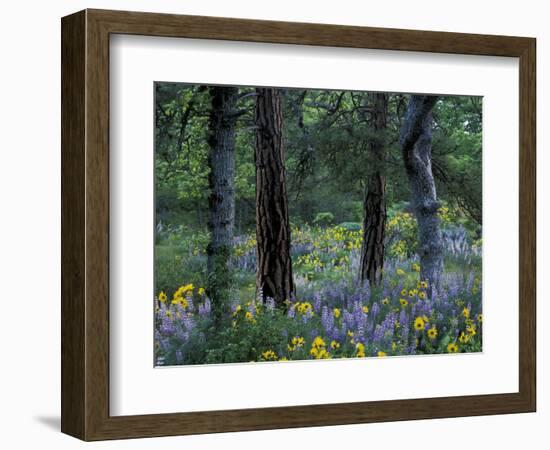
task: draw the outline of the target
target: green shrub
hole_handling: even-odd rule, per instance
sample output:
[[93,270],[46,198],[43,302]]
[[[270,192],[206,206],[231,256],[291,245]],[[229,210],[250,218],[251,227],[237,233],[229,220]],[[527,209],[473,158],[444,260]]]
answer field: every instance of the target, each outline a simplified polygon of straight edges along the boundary
[[357,222],[343,222],[338,225],[338,226],[343,228],[347,231],[360,231],[362,227],[361,223]]
[[314,225],[323,226],[327,226],[333,223],[334,219],[334,215],[330,212],[319,212],[321,213],[317,213],[313,222]]

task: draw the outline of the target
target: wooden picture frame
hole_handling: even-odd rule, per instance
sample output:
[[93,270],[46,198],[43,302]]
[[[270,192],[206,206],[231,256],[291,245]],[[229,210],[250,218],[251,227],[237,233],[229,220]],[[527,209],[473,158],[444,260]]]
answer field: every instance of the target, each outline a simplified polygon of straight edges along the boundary
[[[536,41],[532,38],[281,22],[99,10],[86,10],[62,18],[62,411],[61,426],[64,433],[86,440],[130,438],[299,427],[525,412],[536,411],[536,149],[535,108]],[[513,57],[519,58],[520,99],[519,104],[520,129],[519,150],[520,183],[519,194],[519,391],[515,393],[298,406],[132,416],[109,416],[109,35],[118,33],[139,35],[391,50]]]

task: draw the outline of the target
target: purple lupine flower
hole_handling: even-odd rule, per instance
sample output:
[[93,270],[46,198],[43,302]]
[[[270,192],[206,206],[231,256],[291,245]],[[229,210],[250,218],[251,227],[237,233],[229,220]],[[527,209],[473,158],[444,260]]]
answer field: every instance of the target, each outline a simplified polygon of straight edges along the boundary
[[175,327],[173,323],[168,317],[164,317],[161,323],[160,327],[160,331],[163,335],[168,336],[174,334],[176,330]]
[[[204,302],[201,304],[199,304],[198,312],[200,317],[208,316],[211,312],[211,303],[209,298],[206,298]],[[231,309],[234,310],[234,308]]]
[[269,297],[268,297],[265,302],[266,309],[271,312],[273,312],[275,308],[275,301],[273,298]]
[[314,296],[313,305],[314,312],[318,314],[320,310],[321,306],[321,296],[319,292],[316,292]]
[[322,307],[321,314],[321,321],[322,325],[326,328],[326,324],[328,319],[328,308],[326,305]]
[[190,295],[186,297],[187,303],[187,308],[189,311],[193,311],[194,307],[193,299],[192,295]]
[[339,331],[338,327],[333,327],[330,333],[328,334],[330,339],[333,340],[337,341],[341,341],[345,335],[341,335],[340,330]]
[[344,310],[343,315],[343,321],[347,326],[348,329],[353,329],[354,327],[354,317],[348,310]]
[[296,311],[295,310],[295,306],[293,303],[288,310],[287,312],[287,316],[290,318],[294,318],[295,316]]
[[401,341],[403,344],[407,344],[409,335],[409,327],[407,326],[402,326],[401,329],[401,336],[400,334]]
[[381,341],[384,334],[384,331],[381,325],[376,325],[376,326],[373,333],[373,342],[378,343]]
[[184,323],[186,330],[191,331],[194,329],[195,325],[195,321],[193,317],[189,315],[185,314],[184,313],[182,320],[183,324]]
[[374,302],[372,305],[371,310],[371,314],[374,321],[380,310],[380,308],[377,302]]
[[467,284],[466,289],[468,292],[472,292],[470,291],[472,290],[475,276],[474,272],[470,272]]
[[401,309],[399,316],[399,322],[400,326],[406,328],[408,323],[408,317],[406,311],[403,309]]

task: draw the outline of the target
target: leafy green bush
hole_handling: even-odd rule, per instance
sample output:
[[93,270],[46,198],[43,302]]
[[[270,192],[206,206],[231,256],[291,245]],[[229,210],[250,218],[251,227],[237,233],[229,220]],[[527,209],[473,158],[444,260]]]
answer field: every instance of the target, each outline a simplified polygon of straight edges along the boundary
[[362,227],[361,223],[357,222],[343,222],[338,225],[338,226],[345,229],[347,231],[360,231]]
[[313,222],[314,225],[323,226],[327,226],[333,223],[334,219],[334,215],[330,212],[319,212],[321,213],[317,213]]

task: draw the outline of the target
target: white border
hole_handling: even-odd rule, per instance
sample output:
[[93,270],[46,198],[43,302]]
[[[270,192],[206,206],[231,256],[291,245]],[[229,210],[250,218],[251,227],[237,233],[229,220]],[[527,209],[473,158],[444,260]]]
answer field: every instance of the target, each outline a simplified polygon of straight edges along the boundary
[[[427,397],[518,392],[518,206],[519,177],[518,134],[518,61],[514,58],[483,57],[231,42],[115,35],[111,37],[110,116],[110,414],[125,415]],[[484,95],[484,181],[484,262],[484,352],[479,354],[414,357],[354,359],[308,362],[245,364],[154,369],[152,364],[153,222],[153,81],[172,81],[229,84],[480,95]]]

